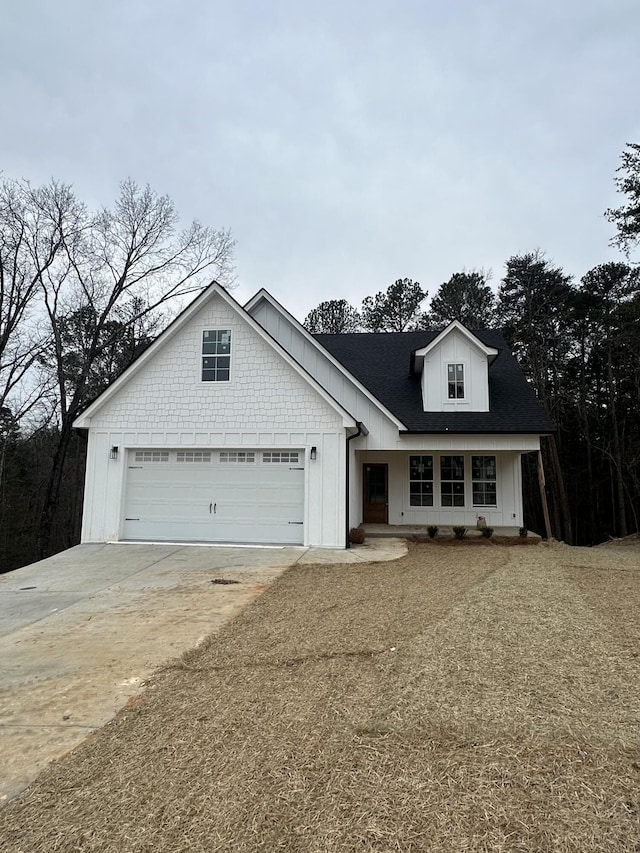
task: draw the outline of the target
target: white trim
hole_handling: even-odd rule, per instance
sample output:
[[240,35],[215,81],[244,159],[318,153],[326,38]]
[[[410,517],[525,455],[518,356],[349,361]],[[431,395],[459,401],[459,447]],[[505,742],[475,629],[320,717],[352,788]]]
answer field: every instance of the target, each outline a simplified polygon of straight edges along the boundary
[[[499,354],[497,349],[486,345],[461,323],[457,320],[454,320],[427,345],[414,351],[414,358],[419,357],[424,357],[435,348],[447,337],[455,330],[459,331],[473,345],[484,354],[487,358],[491,360]],[[420,361],[419,370],[421,371],[424,363]]]
[[244,309],[249,313],[258,305],[261,300],[265,300],[284,316],[305,339],[311,344],[362,393],[389,419],[401,430],[407,430],[406,426],[389,410],[336,359],[310,334],[303,325],[280,304],[269,292],[262,288],[245,304]]
[[91,418],[145,365],[155,356],[156,352],[172,339],[213,296],[217,295],[235,312],[294,369],[343,419],[343,426],[347,428],[357,428],[357,420],[316,380],[217,282],[213,282],[165,329],[139,358],[135,361],[97,398],[88,407],[73,423],[73,428],[88,428],[91,423]]

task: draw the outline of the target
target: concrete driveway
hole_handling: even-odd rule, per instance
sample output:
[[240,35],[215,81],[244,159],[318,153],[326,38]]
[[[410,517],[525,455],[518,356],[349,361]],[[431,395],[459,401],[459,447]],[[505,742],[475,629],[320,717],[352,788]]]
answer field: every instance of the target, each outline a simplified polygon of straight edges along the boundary
[[[50,761],[66,753],[92,731],[108,722],[141,688],[154,671],[214,633],[273,582],[287,568],[297,563],[332,563],[394,559],[406,552],[406,545],[398,540],[373,540],[346,552],[294,547],[269,548],[125,543],[79,545],[53,557],[0,576],[0,771],[0,804],[23,790]],[[213,582],[222,580],[235,581],[227,584]]]

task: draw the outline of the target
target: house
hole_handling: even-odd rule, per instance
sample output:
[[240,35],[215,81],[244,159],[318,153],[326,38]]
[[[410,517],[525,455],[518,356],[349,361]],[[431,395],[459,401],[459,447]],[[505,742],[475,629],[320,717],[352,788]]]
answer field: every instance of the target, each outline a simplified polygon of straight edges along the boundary
[[490,526],[522,525],[521,455],[539,449],[540,436],[554,429],[498,331],[470,331],[456,321],[440,332],[311,335],[264,289],[242,307],[216,282],[203,291],[117,380],[78,417],[73,426],[89,431],[82,541],[176,541],[298,544],[344,548],[348,529],[362,523],[472,525],[482,515]]

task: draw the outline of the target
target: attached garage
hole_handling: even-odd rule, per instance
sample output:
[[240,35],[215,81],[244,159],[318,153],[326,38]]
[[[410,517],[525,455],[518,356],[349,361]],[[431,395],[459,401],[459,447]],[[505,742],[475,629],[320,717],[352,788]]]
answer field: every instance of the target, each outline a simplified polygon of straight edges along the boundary
[[257,543],[272,544],[302,544],[304,537],[305,452],[301,449],[142,449],[128,449],[122,536],[124,540]]

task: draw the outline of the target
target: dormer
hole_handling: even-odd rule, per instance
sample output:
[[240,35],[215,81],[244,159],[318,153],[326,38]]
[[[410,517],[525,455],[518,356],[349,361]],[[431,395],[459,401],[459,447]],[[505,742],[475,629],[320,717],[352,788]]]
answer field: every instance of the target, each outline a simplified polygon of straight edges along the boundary
[[421,374],[421,386],[424,412],[489,412],[489,389],[488,378],[489,366],[498,354],[498,350],[485,344],[456,319],[440,333],[427,345],[413,352],[413,372]]

